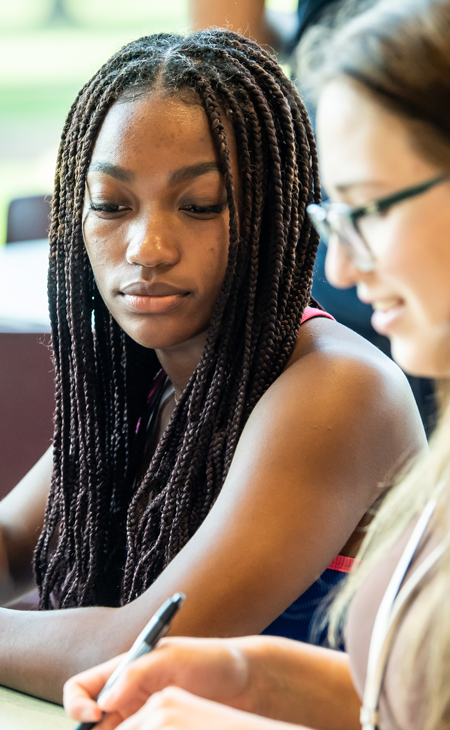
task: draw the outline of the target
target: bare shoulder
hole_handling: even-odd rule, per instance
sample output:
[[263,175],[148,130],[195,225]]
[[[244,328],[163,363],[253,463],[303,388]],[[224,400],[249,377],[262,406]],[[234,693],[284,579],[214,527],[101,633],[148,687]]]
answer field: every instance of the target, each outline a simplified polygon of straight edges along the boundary
[[328,363],[329,366],[347,363],[350,368],[366,368],[395,381],[400,386],[409,387],[405,375],[394,361],[388,357],[370,342],[347,327],[333,320],[323,317],[316,317],[304,323],[300,328],[292,355],[285,369],[285,372],[295,365],[299,370],[306,365],[308,356],[319,362]]
[[355,415],[362,408],[367,416],[379,421],[386,427],[389,423],[396,427],[400,426],[412,439],[424,445],[425,438],[419,413],[406,376],[394,361],[365,339],[348,328],[326,317],[317,317],[301,325],[293,353],[282,375],[275,384],[280,387],[280,392],[291,388],[293,384],[301,392],[305,390],[317,398],[320,392],[329,403],[336,401],[346,407],[349,413]]
[[302,324],[293,354],[284,371],[263,396],[251,415],[248,425],[254,439],[262,438],[264,433],[277,431],[292,449],[304,451],[305,447],[328,461],[354,459],[363,465],[367,474],[373,474],[367,483],[378,482],[397,471],[410,457],[425,447],[426,441],[419,413],[409,384],[404,374],[396,364],[370,343],[344,326],[325,318],[317,318]]

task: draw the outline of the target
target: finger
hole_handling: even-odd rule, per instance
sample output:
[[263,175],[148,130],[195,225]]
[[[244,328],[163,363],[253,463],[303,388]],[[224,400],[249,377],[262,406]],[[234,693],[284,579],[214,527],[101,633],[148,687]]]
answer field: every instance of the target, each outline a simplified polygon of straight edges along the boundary
[[180,664],[180,647],[177,643],[170,643],[166,639],[158,645],[156,650],[139,658],[126,667],[112,687],[101,696],[100,705],[107,712],[115,710],[124,711],[125,707],[132,706],[132,712],[136,712],[147,700],[153,693],[161,690],[169,684],[173,684]]
[[159,691],[170,685],[182,686],[202,694],[203,677],[205,673],[203,662],[207,645],[207,640],[192,639],[176,637],[163,639],[156,650],[138,659],[125,669],[112,688],[101,698],[101,707],[106,711],[118,709],[122,712],[127,706],[133,707],[133,713],[154,693]]
[[120,724],[124,718],[119,715],[119,714],[115,713],[105,715],[99,724],[95,726],[95,730],[115,730]]
[[64,686],[63,695],[63,703],[67,713],[76,720],[83,722],[98,722],[102,716],[102,711],[98,706],[95,699],[102,689],[111,674],[120,661],[122,657],[119,656],[105,663],[76,675],[67,681]]
[[106,712],[119,711],[122,716],[127,717],[135,713],[148,699],[155,689],[155,684],[151,675],[151,671],[153,663],[151,656],[147,656],[138,659],[126,668],[111,688],[104,693],[99,700],[99,706]]
[[159,692],[155,692],[140,709],[119,726],[118,730],[163,730],[167,728],[171,730],[184,730],[193,726],[188,716],[192,709],[191,704],[204,701],[177,687],[169,687]]
[[[166,714],[158,709],[154,709],[147,703],[136,713],[131,716],[118,726],[117,730],[162,730],[167,727],[166,718],[167,720]],[[175,730],[175,726],[172,721],[171,726],[171,730]]]

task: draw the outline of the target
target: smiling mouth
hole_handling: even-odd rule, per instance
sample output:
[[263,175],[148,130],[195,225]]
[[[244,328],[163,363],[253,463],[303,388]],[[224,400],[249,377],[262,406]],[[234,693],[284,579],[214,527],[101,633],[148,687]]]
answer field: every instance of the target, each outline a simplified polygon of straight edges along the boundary
[[401,299],[392,297],[392,298],[381,300],[376,300],[371,303],[372,307],[375,311],[379,311],[384,313],[389,311],[402,305],[404,303]]
[[374,310],[371,319],[372,325],[377,332],[384,335],[389,335],[390,331],[395,328],[397,320],[399,319],[404,311],[405,304],[403,300],[395,297],[381,300],[374,300],[371,304]]

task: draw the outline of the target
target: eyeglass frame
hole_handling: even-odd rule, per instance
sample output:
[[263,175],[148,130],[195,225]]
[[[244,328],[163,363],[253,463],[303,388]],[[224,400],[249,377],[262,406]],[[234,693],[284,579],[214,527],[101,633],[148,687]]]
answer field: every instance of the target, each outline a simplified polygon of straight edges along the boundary
[[[328,245],[330,235],[336,235],[342,244],[345,252],[352,262],[362,271],[371,272],[376,268],[376,261],[372,250],[360,230],[357,222],[360,218],[370,215],[376,215],[386,211],[394,205],[427,191],[436,185],[448,179],[448,175],[441,175],[432,179],[411,187],[406,188],[390,195],[375,199],[364,205],[355,208],[344,203],[334,203],[326,201],[322,204],[311,204],[307,206],[307,212],[313,225],[317,228],[316,222],[327,230],[327,236],[321,235],[321,240]],[[328,211],[333,211],[349,221],[361,241],[368,256],[368,260],[358,259],[358,255],[350,241],[343,238],[328,220]],[[320,210],[321,220],[314,220]]]

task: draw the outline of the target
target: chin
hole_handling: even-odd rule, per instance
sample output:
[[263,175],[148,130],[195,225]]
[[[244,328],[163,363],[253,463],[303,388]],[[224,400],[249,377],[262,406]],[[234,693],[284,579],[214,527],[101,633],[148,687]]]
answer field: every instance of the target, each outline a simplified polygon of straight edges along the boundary
[[138,344],[147,349],[160,350],[169,350],[173,347],[175,347],[180,344],[179,340],[176,338],[171,338],[166,336],[156,335],[146,335],[141,333],[131,332],[126,333]]
[[200,328],[197,330],[182,328],[177,329],[161,326],[149,328],[144,321],[141,326],[125,327],[119,323],[122,328],[136,343],[148,349],[161,350],[170,350],[191,342],[198,336],[206,337],[206,329]]
[[391,337],[391,350],[392,356],[395,361],[402,369],[406,373],[413,376],[433,379],[437,379],[449,377],[450,373],[450,355],[445,355],[425,339],[418,339],[413,341],[400,338]]

